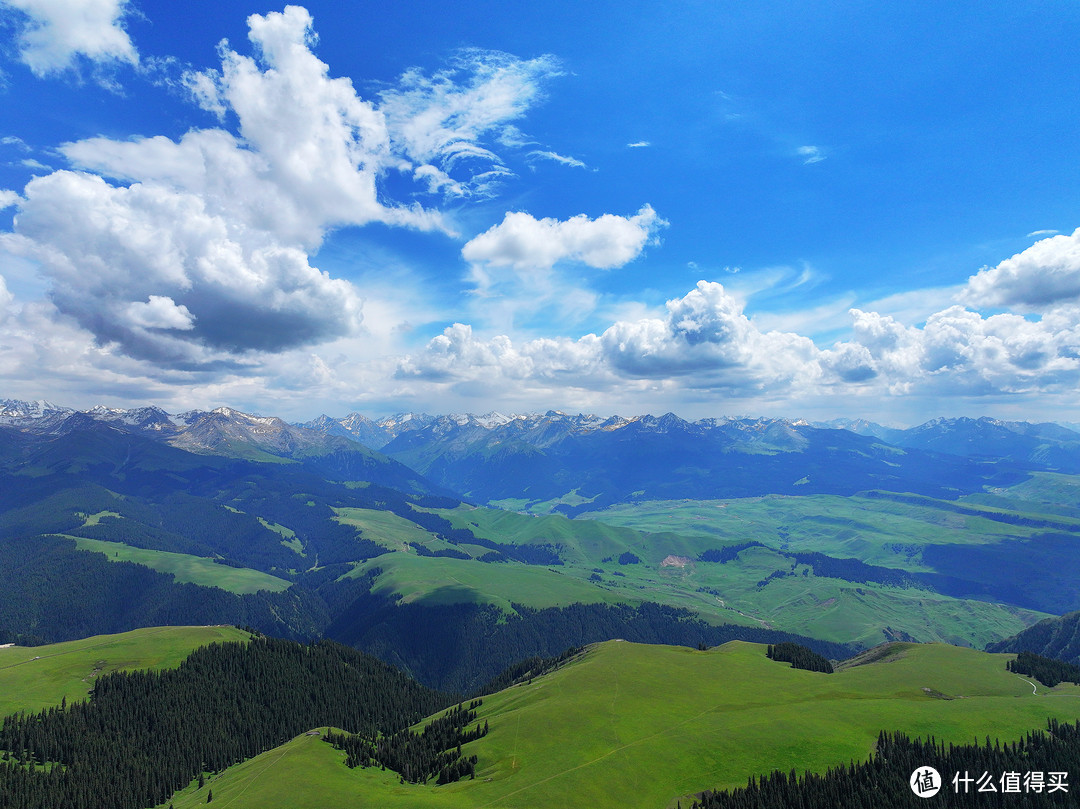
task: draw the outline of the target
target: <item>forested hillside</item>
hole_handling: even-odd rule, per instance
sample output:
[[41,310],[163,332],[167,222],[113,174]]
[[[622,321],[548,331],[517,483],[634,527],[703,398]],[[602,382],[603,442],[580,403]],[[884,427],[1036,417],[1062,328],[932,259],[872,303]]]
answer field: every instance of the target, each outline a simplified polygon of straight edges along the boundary
[[1075,664],[1080,664],[1080,611],[1065,614],[1058,618],[1050,618],[1043,620],[1014,636],[988,646],[988,651],[1015,653],[1025,651]]
[[426,688],[374,658],[328,641],[306,646],[289,641],[260,638],[246,644],[216,644],[194,651],[175,671],[113,673],[97,680],[90,700],[4,719],[0,734],[0,807],[15,809],[61,806],[73,809],[139,809],[162,802],[191,781],[267,750],[313,727],[331,725],[371,737],[401,730],[450,702],[450,698]]

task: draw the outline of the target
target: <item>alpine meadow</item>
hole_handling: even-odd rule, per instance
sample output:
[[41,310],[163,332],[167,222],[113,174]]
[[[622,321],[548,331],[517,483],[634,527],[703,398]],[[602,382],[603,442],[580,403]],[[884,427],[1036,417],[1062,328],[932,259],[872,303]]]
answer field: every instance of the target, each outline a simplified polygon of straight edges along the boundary
[[1074,806],[1080,789],[1080,99],[1080,7],[1065,0],[923,5],[874,2],[432,2],[250,6],[250,0],[0,0],[0,809],[285,809],[350,806],[410,809],[912,809],[1036,809]]

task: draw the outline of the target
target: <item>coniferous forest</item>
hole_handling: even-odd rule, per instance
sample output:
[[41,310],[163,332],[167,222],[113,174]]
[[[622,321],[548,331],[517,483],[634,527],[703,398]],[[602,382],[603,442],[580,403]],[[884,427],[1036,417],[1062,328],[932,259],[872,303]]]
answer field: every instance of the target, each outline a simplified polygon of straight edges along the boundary
[[791,663],[793,668],[832,674],[834,670],[831,663],[828,659],[808,648],[798,644],[789,642],[767,645],[767,657],[775,661]]
[[[1027,809],[1031,807],[1074,806],[1076,784],[1068,784],[1068,776],[1080,772],[1080,723],[1065,724],[1050,720],[1046,731],[1031,731],[1021,741],[1003,744],[988,738],[982,743],[946,746],[934,740],[913,740],[901,733],[880,733],[875,754],[867,761],[829,769],[826,774],[774,772],[759,778],[751,778],[747,787],[727,792],[704,792],[691,809],[775,809],[782,806],[803,809],[883,809],[946,806],[952,809]],[[942,779],[935,783],[941,792],[929,799],[916,794],[909,781],[915,773],[928,767],[936,768]],[[1066,784],[1064,789],[1054,786],[1059,782]]]
[[346,752],[346,765],[352,768],[378,765],[398,772],[403,782],[424,783],[437,776],[438,785],[454,782],[466,776],[475,777],[476,756],[465,757],[461,750],[461,745],[483,737],[488,733],[488,721],[471,729],[467,727],[477,719],[476,709],[483,703],[478,699],[470,702],[467,708],[462,704],[458,704],[443,716],[429,722],[419,734],[407,728],[390,735],[374,738],[360,734],[341,734],[330,731],[324,739],[334,746]]
[[33,809],[51,807],[70,809],[139,809],[159,803],[206,771],[217,771],[272,748],[313,727],[334,726],[371,737],[393,734],[452,702],[452,698],[422,686],[403,673],[371,657],[335,643],[324,641],[308,645],[278,639],[256,638],[249,644],[216,644],[196,650],[175,671],[115,673],[99,678],[89,701],[5,718],[0,733],[0,805],[4,809]]
[[1080,666],[1062,661],[1042,656],[1031,652],[1020,651],[1015,660],[1007,662],[1008,670],[1018,674],[1032,676],[1048,687],[1053,687],[1062,682],[1068,682],[1080,684]]

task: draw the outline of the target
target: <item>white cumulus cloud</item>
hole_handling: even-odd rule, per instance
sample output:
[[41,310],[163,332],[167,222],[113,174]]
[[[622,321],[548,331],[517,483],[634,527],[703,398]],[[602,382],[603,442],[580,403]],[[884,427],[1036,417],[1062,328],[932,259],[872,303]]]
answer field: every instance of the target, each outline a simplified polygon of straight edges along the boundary
[[1028,311],[1044,311],[1048,308],[1065,303],[1071,304],[1080,301],[1080,228],[1069,235],[1057,235],[1040,240],[1027,249],[991,268],[985,268],[969,279],[967,287],[962,294],[962,300],[975,305],[1016,307]]
[[8,310],[14,299],[12,293],[8,290],[5,278],[0,275],[0,323],[3,323],[7,318],[8,314]]
[[76,57],[81,56],[95,62],[122,62],[132,64],[138,64],[138,54],[123,26],[123,19],[130,11],[128,0],[3,0],[2,5],[24,12],[28,20],[19,34],[19,50],[22,61],[29,66],[34,74],[42,77],[74,66]]
[[12,252],[36,259],[53,284],[50,296],[59,311],[70,316],[104,343],[115,342],[130,355],[158,361],[190,362],[210,349],[231,354],[253,350],[276,351],[351,333],[361,320],[361,304],[357,292],[345,281],[332,279],[309,264],[305,252],[234,226],[208,209],[202,197],[147,183],[115,188],[95,175],[63,171],[30,181],[17,217],[17,234],[0,236],[0,244]]
[[239,137],[223,129],[191,130],[177,142],[162,136],[121,141],[105,138],[92,138],[63,146],[63,153],[78,166],[125,181],[152,182],[201,196],[211,210],[251,228],[271,233],[279,241],[317,247],[327,228],[381,222],[425,228],[440,227],[440,217],[433,211],[382,203],[377,186],[379,176],[395,164],[383,115],[370,103],[359,98],[349,78],[330,78],[328,66],[311,53],[312,19],[305,9],[290,5],[284,12],[249,17],[250,37],[259,59],[224,48],[222,70],[200,73],[204,106],[232,110],[239,123]]
[[149,295],[146,302],[131,302],[126,306],[125,311],[126,318],[133,327],[144,329],[168,329],[189,330],[194,327],[194,317],[186,306],[177,304],[169,297],[157,295]]
[[0,205],[17,207],[14,232],[0,235],[7,252],[35,261],[51,284],[49,296],[57,311],[90,332],[98,342],[137,358],[184,367],[248,364],[259,351],[277,353],[355,334],[363,317],[360,293],[350,282],[332,279],[308,262],[330,229],[374,223],[450,232],[438,211],[392,200],[381,185],[388,172],[414,178],[417,189],[446,197],[468,196],[507,169],[489,145],[515,131],[513,124],[540,97],[542,80],[558,71],[549,57],[523,61],[509,55],[476,50],[460,52],[451,68],[429,77],[414,68],[373,101],[361,98],[349,78],[335,77],[313,51],[313,17],[301,6],[287,6],[283,11],[248,17],[252,56],[221,43],[221,69],[186,74],[185,83],[197,103],[220,117],[221,128],[193,129],[181,137],[90,138],[59,147],[77,171],[59,171],[31,180],[22,195],[3,190]]
[[608,214],[592,219],[583,214],[564,220],[549,218],[537,219],[525,212],[508,212],[501,222],[469,241],[462,249],[462,255],[469,262],[496,268],[511,268],[520,271],[549,269],[561,261],[575,261],[597,269],[610,269],[621,266],[637,258],[659,229],[667,224],[649,205],[645,205],[635,215],[628,217]]
[[588,334],[575,340],[568,338],[541,338],[516,344],[505,334],[484,340],[476,337],[469,325],[456,324],[429,342],[424,352],[404,359],[396,372],[399,378],[423,378],[439,382],[493,381],[499,378],[534,384],[557,384],[599,389],[642,380],[680,379],[688,387],[749,393],[803,386],[817,376],[816,349],[809,339],[793,334],[758,331],[743,313],[740,305],[718,283],[702,281],[684,297],[667,301],[665,317],[615,322],[600,335]]

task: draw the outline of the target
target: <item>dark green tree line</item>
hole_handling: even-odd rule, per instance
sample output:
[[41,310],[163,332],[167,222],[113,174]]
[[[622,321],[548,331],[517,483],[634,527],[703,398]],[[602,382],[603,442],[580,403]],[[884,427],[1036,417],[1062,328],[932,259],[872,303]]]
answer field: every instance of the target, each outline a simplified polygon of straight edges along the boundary
[[769,659],[780,662],[789,662],[793,668],[830,674],[834,673],[833,666],[828,659],[806,647],[795,643],[785,642],[772,645],[768,645],[766,654]]
[[1053,687],[1062,682],[1068,682],[1080,684],[1080,666],[1035,654],[1031,652],[1020,651],[1015,660],[1007,662],[1007,669],[1018,674],[1032,676],[1048,687]]
[[[1080,772],[1080,723],[1069,724],[1050,719],[1046,731],[1033,731],[1017,742],[1003,743],[999,741],[946,746],[933,738],[916,741],[901,733],[880,732],[875,752],[867,762],[837,766],[822,774],[775,771],[760,777],[750,777],[747,787],[726,792],[706,791],[692,805],[692,809],[775,809],[782,806],[803,809],[914,809],[933,805],[953,809],[1029,809],[1074,806],[1076,785],[1067,780]],[[942,776],[939,793],[929,799],[915,794],[909,782],[915,773],[931,766]],[[1063,774],[1067,790],[1051,789],[1051,773]],[[1041,789],[1031,789],[1032,783],[1042,783]],[[1040,776],[1034,782],[1029,774]]]
[[0,729],[0,751],[6,751],[7,760],[0,760],[0,809],[34,809],[41,807],[136,809],[164,802],[172,793],[206,771],[218,771],[281,744],[312,727],[330,725],[371,736],[390,735],[446,705],[449,699],[374,658],[325,640],[311,645],[260,637],[249,644],[215,644],[195,651],[175,671],[114,673],[98,679],[90,700],[26,715],[8,716]]

